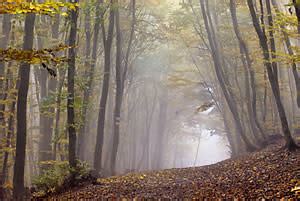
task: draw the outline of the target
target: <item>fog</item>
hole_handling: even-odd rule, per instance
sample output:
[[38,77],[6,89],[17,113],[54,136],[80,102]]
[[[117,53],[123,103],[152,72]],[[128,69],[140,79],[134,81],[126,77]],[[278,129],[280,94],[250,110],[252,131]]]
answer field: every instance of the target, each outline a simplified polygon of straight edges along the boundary
[[44,8],[44,0],[39,0],[37,6],[29,3],[29,8],[18,8],[18,1],[1,11],[0,98],[0,150],[2,173],[1,185],[13,183],[15,189],[24,190],[24,186],[32,186],[36,177],[63,164],[75,169],[81,165],[97,177],[108,177],[134,172],[204,166],[216,163],[242,154],[259,150],[278,138],[285,140],[287,148],[291,150],[297,147],[293,138],[299,133],[300,81],[298,71],[298,45],[300,29],[297,25],[294,4],[286,5],[289,1],[183,0],[148,0],[72,1],[51,7]]

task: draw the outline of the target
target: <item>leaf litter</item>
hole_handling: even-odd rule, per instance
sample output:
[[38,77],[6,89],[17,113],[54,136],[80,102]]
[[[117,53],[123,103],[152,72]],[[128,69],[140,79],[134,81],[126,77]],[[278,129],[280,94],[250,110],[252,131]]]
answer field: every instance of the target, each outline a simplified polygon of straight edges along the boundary
[[139,173],[133,173],[122,176],[118,176],[102,179],[98,179],[96,183],[85,185],[87,186],[70,189],[66,192],[60,195],[52,196],[52,200],[63,199],[89,199],[110,198],[115,199],[119,198],[130,199],[200,199],[198,198],[223,199],[243,198],[250,199],[280,199],[282,198],[294,200],[300,199],[300,151],[290,152],[280,149],[281,144],[274,144],[258,152],[231,159],[212,165],[200,167],[167,170]]

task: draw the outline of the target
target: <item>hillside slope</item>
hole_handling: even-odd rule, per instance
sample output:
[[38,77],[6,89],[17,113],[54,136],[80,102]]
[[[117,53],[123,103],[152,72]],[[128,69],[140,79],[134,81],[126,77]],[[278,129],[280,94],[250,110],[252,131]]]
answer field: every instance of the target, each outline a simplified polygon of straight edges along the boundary
[[279,145],[273,145],[261,151],[237,158],[224,161],[214,165],[195,168],[175,169],[135,174],[130,174],[123,176],[107,178],[108,179],[99,179],[97,183],[88,185],[81,188],[72,189],[65,193],[52,197],[52,199],[81,199],[114,198],[216,198],[284,198],[297,198],[296,192],[292,190],[299,184],[300,174],[300,151],[292,153],[283,150],[279,150]]

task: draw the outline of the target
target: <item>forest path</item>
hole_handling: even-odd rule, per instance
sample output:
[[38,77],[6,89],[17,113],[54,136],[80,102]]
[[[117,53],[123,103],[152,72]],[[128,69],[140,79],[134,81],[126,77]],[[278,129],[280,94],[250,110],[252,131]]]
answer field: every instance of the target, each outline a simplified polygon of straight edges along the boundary
[[[292,153],[280,149],[280,145],[276,144],[258,152],[233,159],[230,159],[213,165],[196,168],[175,169],[151,172],[129,174],[124,176],[113,177],[105,179],[99,179],[96,184],[92,184],[79,188],[72,189],[67,192],[52,198],[53,199],[91,199],[93,200],[101,198],[152,198],[156,199],[161,198],[231,198],[278,198],[292,198],[297,199],[296,191],[291,190],[300,185],[300,151]],[[300,197],[298,190],[298,199]]]

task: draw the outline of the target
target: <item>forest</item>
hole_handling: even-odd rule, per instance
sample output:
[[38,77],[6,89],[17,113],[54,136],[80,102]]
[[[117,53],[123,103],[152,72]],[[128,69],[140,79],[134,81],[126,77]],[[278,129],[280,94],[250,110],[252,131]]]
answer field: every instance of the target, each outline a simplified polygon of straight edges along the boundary
[[171,200],[186,199],[281,199],[296,200],[300,198],[300,0],[0,0],[0,200],[83,200],[122,199],[126,200],[163,199]]

